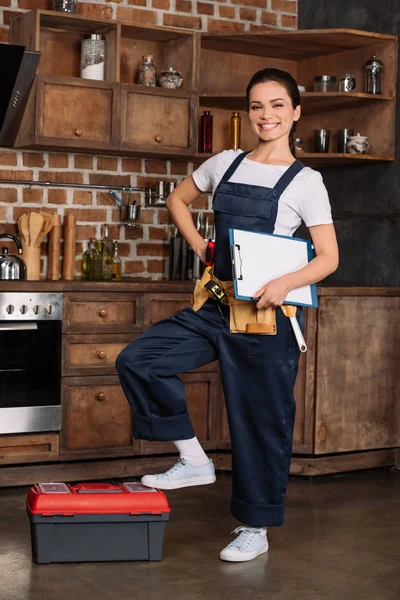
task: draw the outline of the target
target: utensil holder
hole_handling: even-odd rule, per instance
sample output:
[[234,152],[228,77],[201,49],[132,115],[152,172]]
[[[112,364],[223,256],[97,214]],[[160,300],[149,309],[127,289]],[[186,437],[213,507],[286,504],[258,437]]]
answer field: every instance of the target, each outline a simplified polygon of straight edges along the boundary
[[37,247],[28,246],[22,242],[22,250],[23,248],[22,258],[25,263],[27,276],[26,279],[32,281],[36,280],[40,280],[40,247],[36,248]]
[[135,204],[136,205],[130,205],[124,204],[121,208],[121,220],[125,222],[129,222],[138,220],[139,215],[139,206]]

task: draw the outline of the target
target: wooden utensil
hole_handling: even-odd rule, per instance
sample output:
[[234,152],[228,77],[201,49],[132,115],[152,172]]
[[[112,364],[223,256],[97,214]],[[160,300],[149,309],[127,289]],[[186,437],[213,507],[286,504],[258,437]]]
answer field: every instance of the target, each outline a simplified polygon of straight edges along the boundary
[[52,218],[52,228],[49,235],[48,260],[48,271],[47,280],[58,280],[60,277],[60,249],[61,227],[61,219],[60,215],[56,214]]
[[28,213],[24,213],[21,217],[21,230],[24,240],[25,245],[28,247],[30,243],[29,228]]
[[18,220],[18,228],[21,240],[21,242],[26,243],[24,235],[22,231],[22,224],[21,226],[23,215],[21,215]]
[[43,217],[39,214],[32,211],[29,215],[29,219],[30,247],[36,247],[36,242],[41,231],[43,223]]
[[64,237],[63,260],[63,280],[73,280],[74,276],[75,245],[76,225],[76,214],[66,214],[64,217]]
[[38,237],[35,244],[35,247],[40,247],[41,244],[43,240],[52,228],[53,226],[53,216],[51,213],[47,213],[42,211],[40,211],[39,215],[41,215],[43,219],[43,223],[42,228]]

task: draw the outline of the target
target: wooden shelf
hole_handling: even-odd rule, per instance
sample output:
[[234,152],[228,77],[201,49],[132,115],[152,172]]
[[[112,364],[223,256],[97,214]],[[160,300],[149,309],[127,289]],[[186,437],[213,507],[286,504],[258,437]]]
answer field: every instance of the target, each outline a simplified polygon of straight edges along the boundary
[[[307,114],[321,112],[325,112],[342,108],[351,108],[372,102],[394,102],[396,97],[354,92],[327,92],[323,93],[315,92],[301,92],[302,110],[303,114]],[[247,111],[247,99],[243,94],[234,92],[221,95],[217,93],[215,94],[210,93],[200,94],[200,106],[204,106],[234,110]]]
[[372,45],[382,44],[397,40],[396,36],[385,35],[349,29],[333,29],[329,30],[308,30],[281,32],[265,31],[257,33],[235,35],[229,34],[202,34],[201,44],[204,49],[258,56],[264,56],[284,60],[302,61],[307,59],[370,47]]
[[[355,164],[360,163],[386,162],[395,160],[393,156],[365,155],[360,155],[333,153],[297,153],[297,158],[302,162],[308,166],[316,167],[314,166],[325,167],[331,165]],[[197,153],[195,157],[197,160],[201,159],[206,160],[216,154],[212,154]]]
[[357,164],[380,162],[394,161],[394,156],[390,156],[370,155],[366,154],[364,155],[332,153],[298,153],[297,158],[308,166],[314,167],[317,166],[322,167],[332,165]]

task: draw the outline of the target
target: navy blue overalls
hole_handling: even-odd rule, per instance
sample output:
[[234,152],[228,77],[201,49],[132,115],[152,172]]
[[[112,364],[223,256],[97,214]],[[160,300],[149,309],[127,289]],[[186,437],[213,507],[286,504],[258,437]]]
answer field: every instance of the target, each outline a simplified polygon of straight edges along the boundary
[[[232,447],[232,488],[231,511],[233,516],[247,525],[257,527],[282,525],[284,516],[284,501],[291,457],[295,407],[293,392],[297,372],[299,352],[289,319],[277,308],[277,336],[231,333],[229,329],[229,307],[221,305],[223,320],[214,300],[209,300],[197,313],[189,308],[152,326],[137,340],[126,347],[117,358],[117,368],[122,386],[134,413],[134,435],[136,439],[171,441],[191,438],[195,436],[186,405],[185,385],[177,375],[200,367],[219,358],[228,417]],[[215,191],[213,202],[216,230],[215,275],[222,280],[232,280],[228,235],[228,228],[234,228],[273,234],[280,196],[303,166],[299,161],[293,162],[273,188],[230,182],[229,180],[247,153],[242,153],[235,160],[224,175]]]

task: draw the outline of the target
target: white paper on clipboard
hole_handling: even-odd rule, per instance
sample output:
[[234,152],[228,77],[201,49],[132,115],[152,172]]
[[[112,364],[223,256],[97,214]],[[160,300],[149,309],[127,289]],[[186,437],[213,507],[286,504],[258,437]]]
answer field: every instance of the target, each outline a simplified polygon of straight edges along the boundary
[[[264,284],[273,279],[298,270],[306,266],[313,256],[311,242],[303,239],[271,234],[257,233],[234,229],[229,229],[233,272],[233,278],[236,298],[252,300],[256,293]],[[285,304],[314,307],[318,306],[315,284],[298,288],[290,291],[285,300]]]

